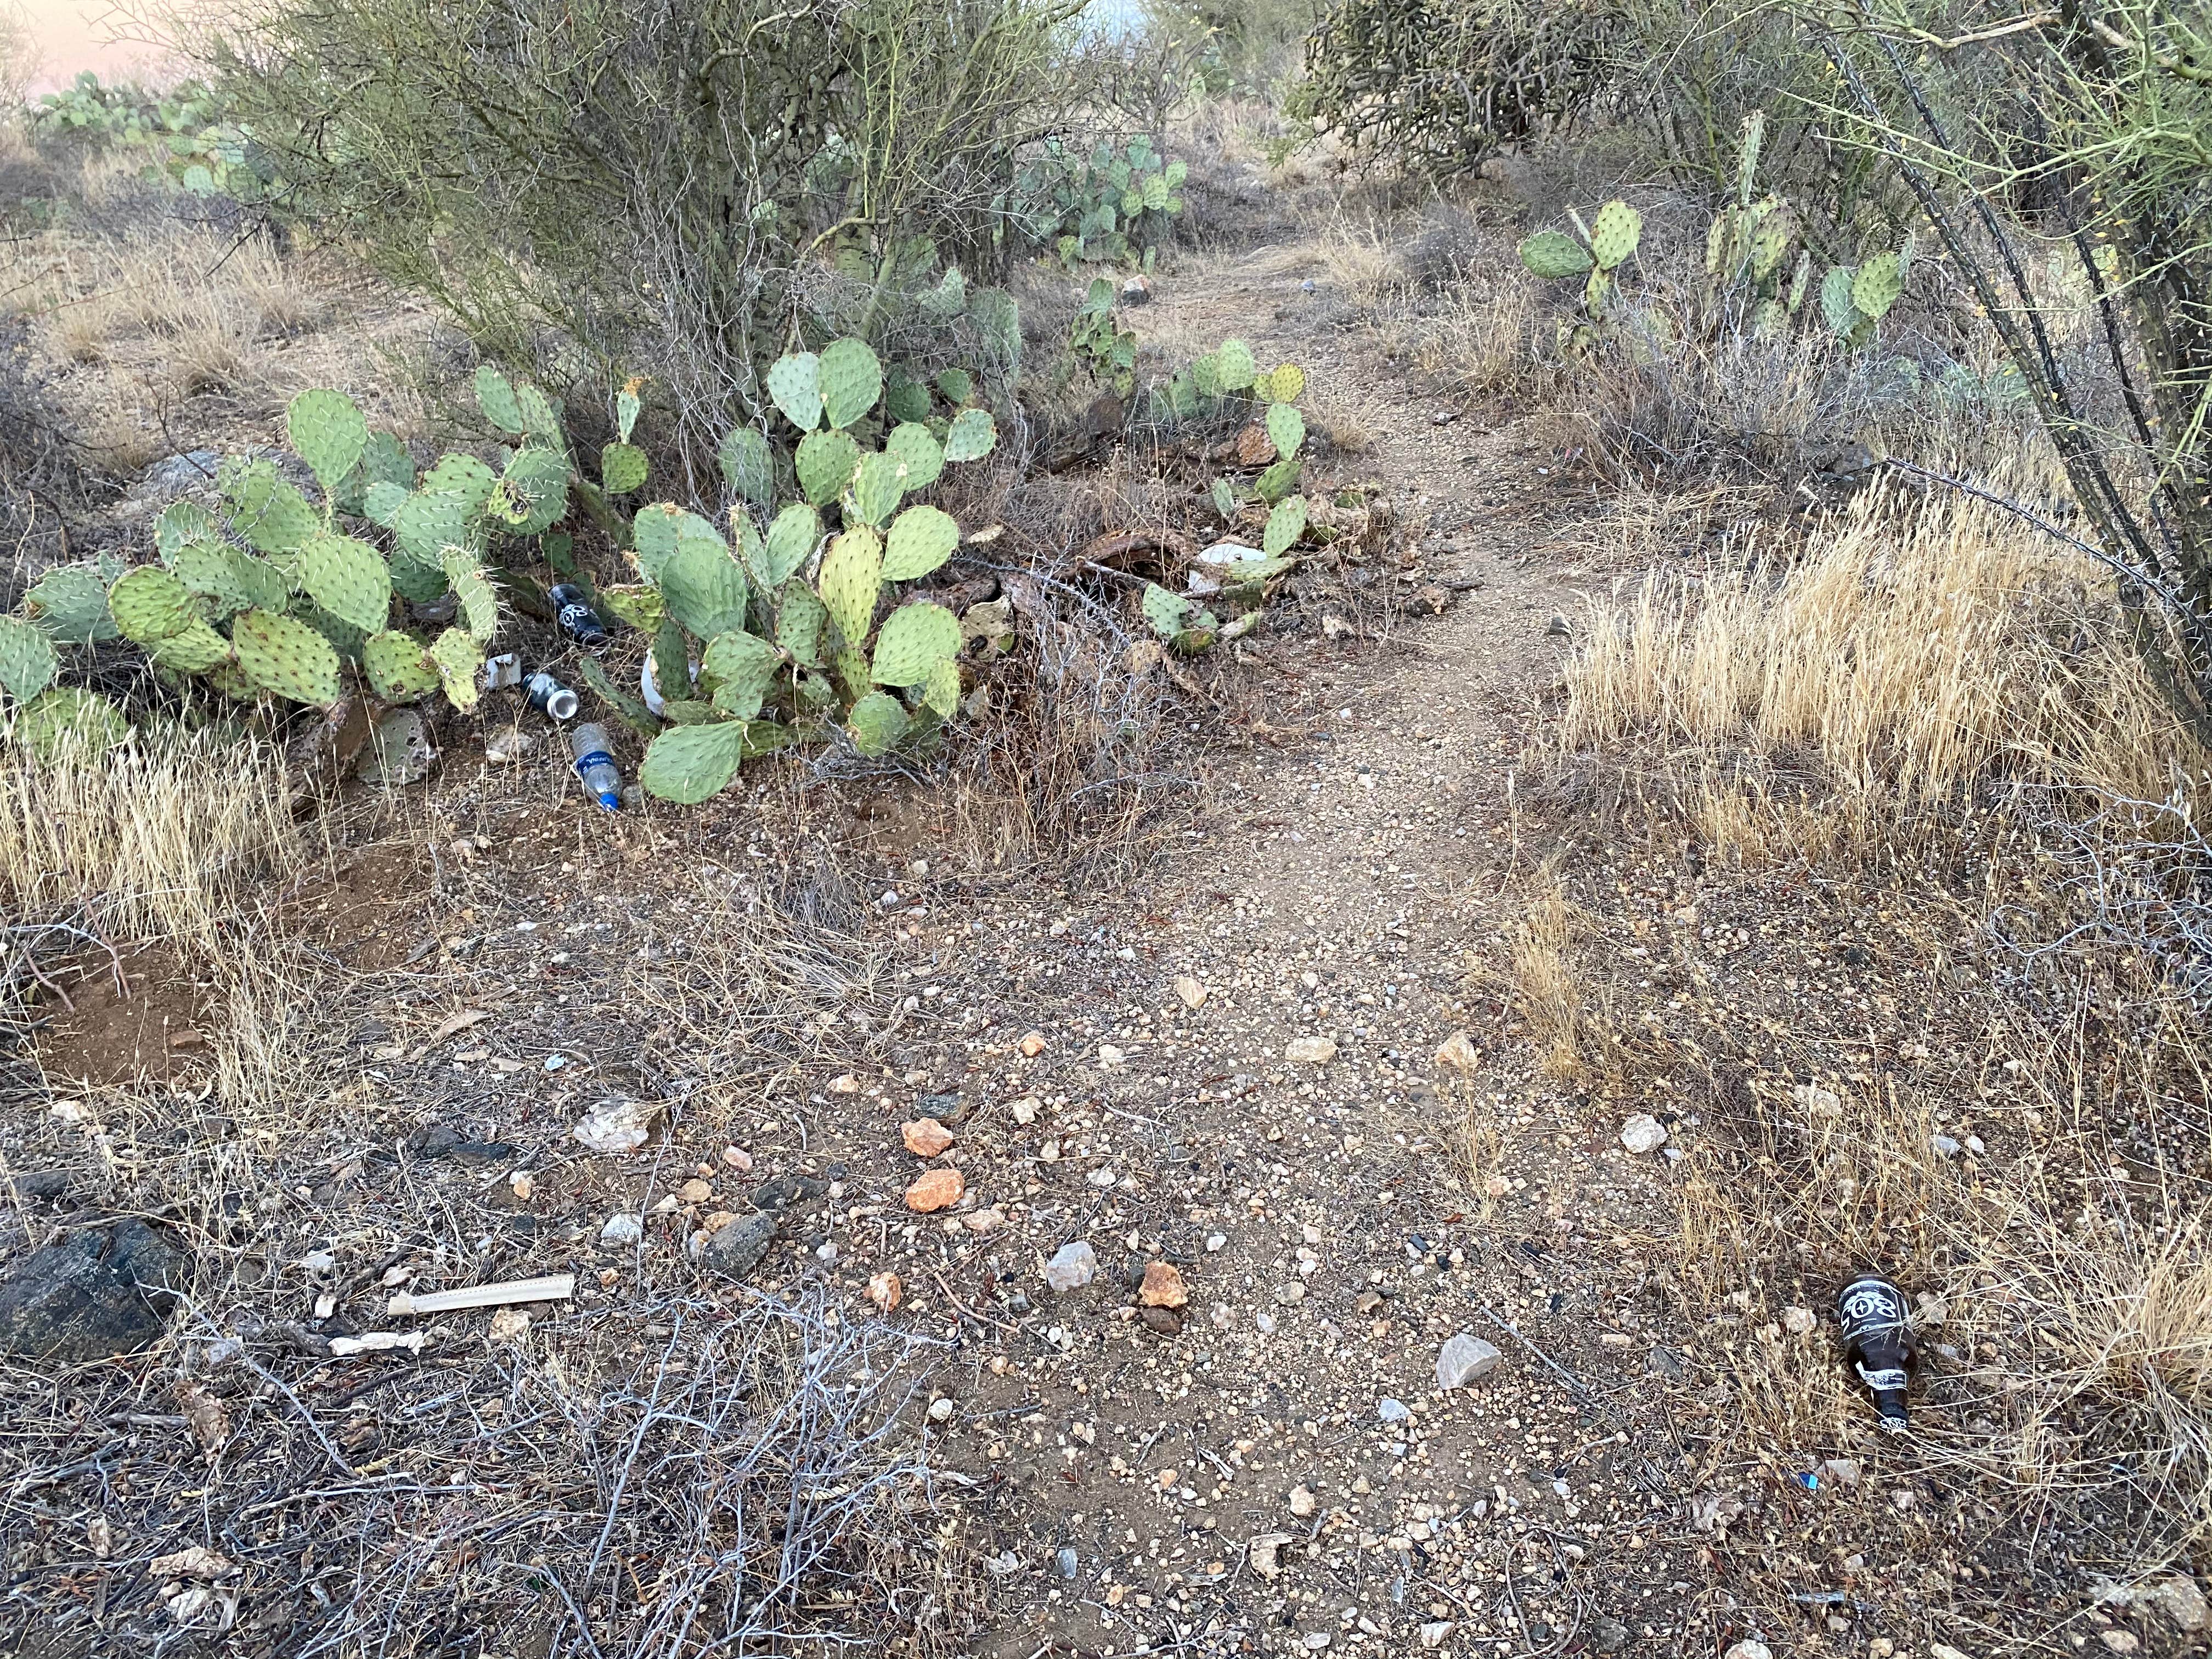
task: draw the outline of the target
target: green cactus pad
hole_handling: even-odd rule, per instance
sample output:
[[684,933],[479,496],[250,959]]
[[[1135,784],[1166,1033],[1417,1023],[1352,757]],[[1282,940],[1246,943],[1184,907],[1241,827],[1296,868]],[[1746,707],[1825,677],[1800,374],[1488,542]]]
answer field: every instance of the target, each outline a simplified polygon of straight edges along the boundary
[[396,629],[374,634],[364,643],[362,653],[362,665],[372,689],[380,699],[392,704],[413,701],[440,688],[441,676],[422,641],[411,635]]
[[422,559],[404,546],[395,549],[389,564],[394,592],[411,605],[428,605],[447,592],[447,582],[438,558]]
[[[1210,626],[1188,628],[1176,634],[1170,641],[1173,649],[1180,655],[1194,656],[1212,647],[1218,636],[1218,629]],[[1210,613],[1200,613],[1212,622]]]
[[633,521],[632,531],[638,567],[647,580],[659,585],[667,567],[683,548],[694,545],[710,551],[727,562],[728,546],[714,526],[702,517],[665,502],[640,509]]
[[1255,482],[1255,490],[1261,499],[1271,506],[1280,501],[1296,489],[1300,476],[1300,465],[1296,459],[1279,460],[1260,472]]
[[343,662],[357,663],[369,631],[356,627],[332,615],[310,600],[302,599],[293,606],[291,613],[311,625],[331,644]]
[[1191,601],[1158,584],[1147,583],[1141,601],[1141,606],[1147,623],[1162,636],[1171,638],[1184,627],[1185,619],[1191,608]]
[[528,536],[541,534],[564,516],[573,469],[564,450],[533,444],[514,452],[487,503],[487,512],[501,519],[516,534]]
[[943,444],[944,457],[946,462],[960,463],[978,459],[989,453],[995,445],[997,434],[990,413],[981,409],[968,409],[955,417],[948,428]]
[[1560,231],[1547,229],[1533,234],[1519,243],[1518,254],[1524,267],[1540,277],[1555,280],[1578,276],[1591,268],[1593,263],[1589,251],[1571,237]]
[[780,588],[810,558],[822,538],[822,524],[819,514],[811,506],[796,502],[787,505],[770,524],[763,548],[763,571],[767,587]]
[[702,659],[702,678],[714,681],[713,707],[720,714],[744,721],[756,717],[785,659],[776,647],[750,633],[732,630],[708,642]]
[[718,535],[710,540],[687,536],[660,569],[658,584],[672,617],[696,637],[705,640],[744,626],[749,589],[744,573]]
[[369,484],[364,491],[362,505],[362,515],[380,526],[389,529],[392,527],[410,492],[406,486],[388,481],[378,481]]
[[441,565],[458,601],[461,620],[478,643],[488,644],[496,634],[499,622],[499,599],[477,556],[466,549],[453,547],[445,550]]
[[469,545],[476,517],[465,497],[459,492],[425,489],[412,494],[396,513],[391,528],[399,546],[420,565],[435,569],[447,545]]
[[821,666],[821,638],[829,615],[820,599],[802,583],[793,581],[784,586],[777,613],[775,644],[793,661],[812,668]]
[[411,490],[416,482],[416,466],[411,454],[393,434],[379,430],[369,434],[359,462],[366,484],[390,483]]
[[848,729],[860,753],[872,757],[886,754],[907,732],[910,721],[905,710],[894,696],[877,690],[858,699],[848,715]]
[[1869,319],[1880,322],[1902,293],[1899,255],[1893,252],[1886,252],[1869,258],[1858,269],[1851,283],[1850,296],[1854,307]]
[[615,685],[600,662],[587,655],[578,665],[578,674],[596,696],[613,709],[626,725],[639,732],[650,733],[659,729],[659,723],[640,699]]
[[50,567],[26,594],[27,614],[50,638],[65,644],[90,644],[118,637],[118,631],[108,610],[106,587],[96,569],[86,565]]
[[914,580],[944,565],[958,545],[960,535],[957,522],[940,508],[925,505],[910,507],[901,513],[891,525],[883,559],[883,576],[889,580]]
[[1296,408],[1287,404],[1273,403],[1268,405],[1266,419],[1266,428],[1280,459],[1295,459],[1304,441],[1306,429],[1304,419]]
[[869,695],[873,688],[868,676],[868,664],[866,656],[858,650],[848,647],[834,653],[830,659],[830,670],[843,692],[843,700],[848,704]]
[[332,495],[361,462],[370,436],[366,417],[350,398],[332,389],[308,389],[295,396],[287,409],[287,431],[291,446],[313,473],[327,495]]
[[958,710],[961,690],[961,673],[957,660],[945,657],[936,661],[922,689],[922,704],[942,720],[951,720]]
[[447,628],[431,645],[427,654],[437,673],[448,701],[457,708],[465,712],[473,708],[480,696],[484,656],[479,642],[464,628]]
[[1751,239],[1751,268],[1753,277],[1763,282],[1777,274],[1786,259],[1797,234],[1798,227],[1795,214],[1785,205],[1777,202],[1761,219]]
[[1613,199],[1601,207],[1591,226],[1590,254],[1599,270],[1612,272],[1635,253],[1640,239],[1641,215],[1626,202]]
[[325,532],[312,538],[301,551],[298,566],[301,587],[319,606],[350,626],[373,633],[385,628],[390,610],[392,592],[390,572],[384,557],[368,543]]
[[885,452],[896,455],[906,468],[904,490],[908,495],[927,488],[940,477],[945,462],[944,448],[926,426],[912,422],[895,427],[885,440]]
[[297,488],[282,478],[272,463],[262,461],[229,470],[223,486],[232,527],[258,551],[269,554],[295,551],[322,528],[322,519]]
[[809,501],[819,507],[836,500],[853,476],[860,458],[858,446],[848,434],[827,428],[808,433],[799,443],[794,456],[795,471],[802,492]]
[[746,753],[747,726],[742,721],[732,720],[672,727],[659,733],[648,746],[639,774],[642,788],[657,798],[687,805],[701,804],[722,790],[735,776]]
[[[1705,260],[1708,275],[1731,281],[1742,258],[1740,221],[1737,210],[1724,207],[1717,214],[1708,228]],[[1556,273],[1561,275],[1580,274],[1578,270]],[[1554,274],[1547,271],[1538,271],[1539,276]]]
[[602,609],[628,626],[650,636],[657,633],[666,616],[665,602],[659,591],[647,584],[626,584],[600,587],[595,595]]
[[852,479],[848,499],[854,516],[872,526],[881,528],[896,510],[905,491],[905,470],[896,453],[887,451],[862,453]]
[[1224,341],[1212,356],[1215,367],[1215,375],[1221,391],[1247,390],[1254,386],[1257,373],[1255,360],[1249,344],[1242,339],[1231,338]]
[[749,426],[733,428],[723,440],[717,459],[728,486],[745,501],[765,508],[774,498],[774,467],[768,440],[757,430]]
[[653,640],[649,660],[653,681],[663,704],[664,718],[677,718],[668,712],[668,705],[691,698],[694,691],[693,668],[689,640],[682,627],[672,619],[665,621]]
[[790,422],[804,432],[812,432],[820,425],[824,410],[820,382],[820,359],[811,352],[788,354],[771,366],[766,380],[770,398]]
[[193,542],[216,538],[218,533],[215,522],[203,506],[193,501],[178,501],[165,507],[155,521],[155,532],[158,555],[164,565],[171,562],[179,549]]
[[844,429],[865,417],[875,405],[883,391],[883,374],[877,356],[863,340],[848,337],[831,343],[820,356],[817,372],[818,384],[826,417],[831,427]]
[[207,674],[231,658],[231,644],[204,621],[197,617],[183,629],[147,646],[147,656],[158,665],[185,675]]
[[0,686],[18,706],[27,703],[50,687],[58,671],[58,660],[53,644],[46,633],[32,623],[10,617],[0,617]]
[[936,388],[950,402],[957,407],[967,406],[975,397],[974,378],[968,371],[959,368],[948,368],[939,373],[935,379]]
[[65,750],[73,750],[94,758],[125,741],[130,736],[130,725],[119,709],[104,696],[74,687],[52,687],[27,702],[12,726],[14,739],[27,747],[41,765],[50,764]]
[[493,365],[487,363],[479,366],[474,378],[474,389],[478,406],[488,422],[501,432],[520,436],[526,429],[522,413],[512,382]]
[[949,609],[927,602],[916,602],[894,610],[885,619],[878,635],[870,673],[877,684],[904,688],[924,684],[938,659],[957,657],[963,642],[958,619]]
[[847,641],[856,643],[866,640],[882,585],[883,544],[873,531],[862,526],[851,528],[831,539],[823,555],[815,586],[830,617]]
[[199,617],[190,592],[177,577],[166,569],[148,565],[126,572],[109,588],[108,609],[122,636],[143,646],[179,631]]
[[1308,383],[1304,370],[1294,363],[1286,362],[1279,365],[1271,372],[1266,386],[1255,388],[1274,403],[1294,404],[1302,397]]
[[422,477],[419,487],[422,492],[450,495],[459,498],[468,514],[481,513],[499,477],[489,465],[472,456],[451,452],[442,458]]
[[1780,336],[1789,322],[1789,311],[1780,300],[1769,299],[1759,301],[1753,309],[1750,322],[1751,333],[1754,339],[1765,340]]
[[927,384],[915,379],[902,367],[895,364],[887,371],[883,404],[886,417],[894,422],[914,422],[926,420],[932,411],[932,398]]
[[624,441],[604,446],[600,457],[601,478],[605,492],[611,495],[626,495],[642,488],[649,475],[649,465],[644,450]]
[[1233,521],[1237,513],[1238,504],[1232,487],[1226,477],[1217,477],[1211,487],[1210,495],[1217,514],[1226,522]]
[[340,696],[340,659],[331,644],[307,623],[260,609],[242,613],[233,624],[232,642],[239,666],[253,685],[297,702],[325,708]]
[[566,453],[557,405],[537,386],[525,383],[515,386],[516,400],[525,434],[544,446]]
[[1304,532],[1308,518],[1307,503],[1303,496],[1292,495],[1273,508],[1263,537],[1263,550],[1272,557],[1286,552]]
[[1851,267],[1836,266],[1823,275],[1819,291],[1819,301],[1824,319],[1836,334],[1847,340],[1851,338],[1866,319],[1865,313],[1859,311],[1852,297],[1856,273]]

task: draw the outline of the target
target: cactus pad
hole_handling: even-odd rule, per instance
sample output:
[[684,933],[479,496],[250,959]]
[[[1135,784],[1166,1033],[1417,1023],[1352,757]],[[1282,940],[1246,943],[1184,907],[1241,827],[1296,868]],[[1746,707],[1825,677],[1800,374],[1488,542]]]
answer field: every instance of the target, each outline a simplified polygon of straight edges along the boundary
[[1217,513],[1225,523],[1233,521],[1237,514],[1238,504],[1232,487],[1226,477],[1216,477],[1211,488],[1212,501]]
[[1263,537],[1263,550],[1271,556],[1278,556],[1286,552],[1304,532],[1308,519],[1307,506],[1304,496],[1293,495],[1285,500],[1273,508]]
[[749,588],[744,573],[718,535],[708,539],[690,535],[681,539],[673,555],[663,565],[657,582],[672,618],[702,641],[744,626]]
[[784,587],[776,621],[776,645],[794,661],[807,666],[821,666],[821,638],[828,612],[818,597],[803,584],[793,581]]
[[1527,237],[1519,244],[1518,255],[1524,267],[1538,276],[1550,280],[1579,276],[1592,266],[1590,252],[1568,234],[1556,230],[1543,230]]
[[206,674],[231,659],[231,645],[204,620],[196,617],[183,629],[145,647],[149,658],[159,666],[187,675]]
[[1147,583],[1141,602],[1142,609],[1147,623],[1162,636],[1171,638],[1182,629],[1185,618],[1191,608],[1191,601],[1158,584]]
[[666,615],[665,602],[657,590],[647,584],[627,584],[599,587],[596,596],[602,609],[628,626],[649,635],[656,634]]
[[281,477],[273,464],[264,461],[228,470],[223,486],[233,528],[258,551],[267,554],[295,551],[323,526],[321,518],[295,487]]
[[436,568],[447,546],[468,544],[475,515],[466,498],[459,491],[431,489],[427,487],[410,495],[396,513],[391,527],[400,547],[419,564]]
[[763,549],[763,569],[767,586],[779,589],[811,556],[822,538],[821,517],[811,506],[795,502],[786,506],[770,524]]
[[966,462],[980,459],[989,453],[996,443],[995,426],[988,412],[977,407],[963,410],[951,421],[943,444],[944,458],[947,462]]
[[361,462],[370,438],[367,421],[353,401],[339,392],[319,388],[302,391],[291,400],[287,411],[287,433],[293,448],[313,471],[326,495],[332,495]]
[[1625,202],[1615,199],[1606,203],[1599,210],[1591,226],[1589,251],[1598,270],[1611,273],[1635,253],[1640,239],[1641,214]]
[[896,511],[905,491],[905,471],[896,453],[888,451],[862,453],[850,483],[849,503],[859,519],[878,528],[886,523]]
[[1266,420],[1267,433],[1281,459],[1291,459],[1297,455],[1304,441],[1306,431],[1304,418],[1296,408],[1287,404],[1275,403],[1268,406]]
[[883,391],[883,374],[877,356],[863,340],[848,337],[831,343],[820,356],[817,372],[818,384],[825,415],[831,427],[842,429],[864,418],[875,405]]
[[373,546],[351,538],[325,532],[312,538],[302,550],[298,564],[301,587],[324,610],[355,628],[374,633],[384,628],[390,611],[392,587],[389,570],[384,558]]
[[903,490],[909,495],[927,488],[939,478],[945,461],[943,447],[926,426],[909,422],[895,427],[885,440],[885,452],[896,455],[907,468]]
[[815,586],[830,617],[848,644],[865,641],[880,592],[883,566],[883,544],[872,530],[856,526],[832,538],[823,557]]
[[664,503],[640,509],[633,521],[632,531],[638,568],[648,581],[659,584],[665,570],[683,546],[696,544],[726,557],[726,544],[714,525],[698,515]]
[[440,688],[441,677],[422,642],[411,635],[395,629],[372,635],[364,643],[362,653],[362,665],[373,690],[384,702],[396,703],[412,701]]
[[370,434],[360,459],[363,478],[368,484],[390,483],[410,490],[416,483],[416,467],[411,455],[393,434],[380,431]]
[[330,642],[305,621],[267,611],[253,609],[240,615],[233,625],[232,641],[239,667],[256,687],[299,702],[323,708],[336,701],[340,693],[339,656]]
[[957,656],[963,642],[959,622],[951,611],[933,603],[919,602],[902,606],[887,616],[878,632],[870,672],[877,684],[904,688],[925,684],[937,661]]
[[1785,205],[1777,201],[1759,220],[1751,240],[1751,270],[1753,277],[1764,283],[1780,270],[1797,234],[1798,225],[1795,213]]
[[512,382],[492,364],[480,364],[474,379],[474,389],[478,406],[488,422],[500,431],[517,436],[526,430],[522,414]]
[[108,611],[106,588],[95,568],[86,566],[57,566],[46,570],[26,594],[29,615],[49,637],[63,643],[88,644],[118,637],[118,629]]
[[136,568],[119,577],[109,590],[108,603],[111,614],[122,636],[143,646],[178,632],[199,617],[191,595],[182,582],[167,570],[150,566]]
[[572,468],[566,451],[540,445],[528,445],[514,453],[485,506],[487,511],[500,518],[516,534],[527,536],[542,534],[565,514]]
[[444,456],[421,477],[420,489],[426,493],[448,494],[459,498],[465,511],[471,515],[482,510],[497,481],[497,474],[485,463],[471,456],[452,452]]
[[515,387],[517,406],[521,417],[524,434],[552,448],[565,450],[557,406],[539,387],[525,383]]
[[1280,501],[1296,489],[1300,474],[1299,464],[1294,459],[1279,460],[1261,471],[1255,481],[1255,490],[1262,501],[1271,505]]
[[702,660],[702,678],[714,681],[713,707],[720,713],[744,721],[757,716],[784,659],[776,647],[750,633],[733,630],[716,637],[708,644]]
[[935,379],[936,388],[950,403],[963,408],[975,399],[975,379],[968,371],[959,368],[948,368],[939,373]]
[[759,431],[749,426],[732,429],[721,444],[718,458],[726,482],[742,499],[765,508],[774,496],[774,467],[768,441]]
[[836,500],[850,480],[860,458],[857,444],[848,434],[832,429],[809,432],[800,441],[794,453],[794,465],[801,490],[809,501],[820,507]]
[[1851,283],[1850,297],[1854,307],[1870,319],[1880,322],[1901,295],[1902,283],[1899,256],[1892,251],[1875,255],[1860,266]]
[[50,764],[66,747],[76,746],[89,757],[96,757],[125,740],[131,731],[124,714],[106,696],[75,687],[51,687],[25,706],[13,725],[15,740],[27,746],[40,764]]
[[609,495],[628,494],[641,489],[647,481],[650,467],[644,450],[626,442],[617,442],[603,447],[600,458],[601,478],[604,489]]
[[957,546],[960,537],[957,523],[942,509],[926,505],[906,508],[891,525],[883,561],[882,574],[886,580],[911,580],[928,574],[944,564]]
[[171,563],[179,549],[192,542],[213,538],[217,535],[216,526],[204,507],[193,501],[178,501],[167,507],[156,519],[155,530],[157,551],[163,564]]
[[496,633],[499,621],[498,597],[475,554],[458,546],[445,549],[441,564],[458,601],[461,619],[473,637],[482,643],[489,643]]
[[896,699],[879,690],[859,698],[848,715],[848,728],[859,751],[866,757],[878,757],[887,752],[905,734],[909,724],[908,714]]
[[50,687],[58,671],[58,660],[52,641],[37,626],[14,617],[0,617],[0,686],[18,706],[27,703]]
[[474,708],[480,696],[483,653],[477,640],[464,628],[447,628],[431,645],[427,654],[439,677],[448,701],[457,708],[465,712]]
[[410,495],[408,487],[393,482],[380,480],[368,484],[364,491],[362,504],[362,515],[382,527],[392,528],[400,510]]
[[1823,276],[1818,295],[1822,314],[1832,330],[1844,338],[1850,339],[1866,319],[1853,301],[1855,271],[1849,266],[1832,267]]
[[736,775],[746,751],[746,726],[739,720],[725,720],[672,727],[660,732],[648,746],[640,772],[640,783],[649,794],[681,805],[697,805],[720,792]]
[[1304,370],[1294,363],[1285,362],[1276,366],[1268,378],[1268,384],[1261,389],[1271,401],[1285,404],[1295,404],[1303,394],[1307,384],[1307,378]]
[[1224,341],[1212,356],[1218,385],[1223,391],[1243,390],[1254,386],[1257,366],[1249,344],[1242,339],[1231,338]]
[[820,384],[820,359],[811,352],[788,354],[772,365],[767,375],[768,391],[777,407],[799,430],[811,433],[820,425],[824,410]]
[[949,658],[939,658],[933,665],[922,690],[922,704],[942,720],[951,720],[958,709],[961,689],[961,674],[957,660]]
[[927,419],[932,409],[932,400],[927,385],[915,379],[899,366],[894,365],[887,374],[883,407],[888,419],[898,422],[918,422]]

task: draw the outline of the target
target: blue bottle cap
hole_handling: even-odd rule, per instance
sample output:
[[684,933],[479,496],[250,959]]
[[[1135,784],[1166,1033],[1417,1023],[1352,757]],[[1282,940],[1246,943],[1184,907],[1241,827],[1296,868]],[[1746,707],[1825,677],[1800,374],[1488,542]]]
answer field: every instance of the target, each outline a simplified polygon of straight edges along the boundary
[[618,811],[620,807],[619,795],[613,792],[600,792],[598,796],[599,802],[604,809],[611,812]]

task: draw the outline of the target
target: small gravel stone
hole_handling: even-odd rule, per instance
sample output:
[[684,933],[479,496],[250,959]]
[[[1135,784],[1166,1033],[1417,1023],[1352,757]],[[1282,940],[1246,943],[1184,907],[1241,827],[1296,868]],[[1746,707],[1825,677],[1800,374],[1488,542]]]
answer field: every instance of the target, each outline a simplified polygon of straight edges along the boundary
[[1057,1570],[1061,1578],[1071,1581],[1076,1578],[1079,1571],[1080,1562],[1079,1553],[1073,1547],[1064,1547],[1057,1551],[1055,1560]]
[[1403,1425],[1412,1422],[1413,1413],[1405,1402],[1392,1397],[1384,1397],[1378,1401],[1377,1411],[1380,1420],[1386,1425]]
[[1283,1054],[1285,1060],[1297,1064],[1326,1064],[1336,1057],[1338,1051],[1336,1043],[1329,1038],[1309,1036],[1292,1039],[1284,1047]]
[[1044,1272],[1045,1283],[1054,1291],[1065,1294],[1087,1286],[1094,1281],[1100,1268],[1094,1248],[1085,1240],[1075,1240],[1061,1246],[1048,1263]]
[[617,1213],[610,1217],[603,1226],[599,1236],[602,1244],[620,1247],[635,1245],[643,1237],[642,1218],[634,1213]]
[[1437,1386],[1447,1390],[1465,1387],[1498,1368],[1503,1362],[1503,1354],[1495,1346],[1470,1334],[1460,1333],[1449,1339],[1441,1347],[1437,1364]]
[[1642,1154],[1657,1150],[1668,1139],[1667,1128],[1650,1114],[1637,1114],[1626,1120],[1620,1132],[1620,1143],[1632,1153]]

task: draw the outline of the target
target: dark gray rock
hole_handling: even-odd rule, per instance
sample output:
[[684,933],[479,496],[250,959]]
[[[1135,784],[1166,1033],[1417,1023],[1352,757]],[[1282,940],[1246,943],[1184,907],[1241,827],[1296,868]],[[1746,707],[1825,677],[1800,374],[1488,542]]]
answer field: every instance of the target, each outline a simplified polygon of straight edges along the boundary
[[182,1257],[157,1232],[133,1218],[76,1234],[27,1255],[0,1289],[0,1352],[16,1357],[71,1364],[106,1358],[145,1347],[163,1334],[170,1297],[166,1292],[181,1280]]
[[520,1148],[510,1143],[476,1140],[447,1124],[433,1124],[414,1133],[404,1143],[407,1151],[419,1158],[448,1158],[467,1163],[481,1164],[513,1163],[520,1157]]
[[782,1176],[766,1181],[752,1194],[750,1200],[756,1210],[773,1215],[801,1203],[820,1197],[827,1189],[827,1183],[818,1179],[803,1176]]
[[14,1192],[19,1202],[57,1200],[67,1191],[70,1182],[69,1172],[58,1168],[19,1172],[11,1177]]
[[1616,1620],[1603,1617],[1595,1623],[1592,1637],[1592,1644],[1598,1652],[1608,1654],[1618,1653],[1629,1645],[1632,1634],[1627,1626]]
[[737,1218],[714,1232],[701,1250],[702,1263],[733,1279],[745,1278],[757,1267],[778,1235],[779,1219],[775,1214],[758,1212]]

